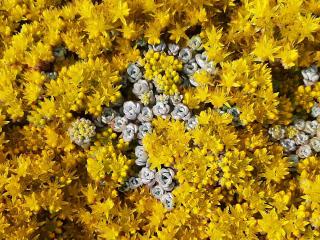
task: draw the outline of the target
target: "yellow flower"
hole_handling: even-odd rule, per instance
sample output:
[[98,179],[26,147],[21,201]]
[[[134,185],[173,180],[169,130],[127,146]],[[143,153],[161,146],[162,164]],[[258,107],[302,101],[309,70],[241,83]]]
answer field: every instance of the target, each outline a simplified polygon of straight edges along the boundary
[[281,219],[280,220],[278,215],[275,210],[276,209],[272,209],[269,213],[263,212],[261,212],[262,218],[261,220],[258,220],[258,224],[262,232],[266,233],[269,239],[280,240],[284,239],[286,233],[283,227],[283,226],[287,224],[287,221]]
[[275,157],[273,162],[268,166],[267,165],[262,176],[264,176],[267,180],[267,182],[274,181],[279,183],[281,180],[285,178],[285,176],[289,174],[289,171],[290,163],[287,158],[279,158]]
[[130,22],[129,24],[125,24],[122,26],[122,30],[121,30],[123,34],[123,37],[127,39],[131,40],[137,37],[138,35],[139,30],[137,24],[133,23],[135,22]]
[[40,206],[38,201],[37,201],[35,193],[34,192],[30,195],[32,196],[26,196],[24,197],[26,202],[25,202],[24,206],[28,208],[32,211],[34,211],[38,212],[40,210]]
[[[301,15],[299,14],[297,21],[299,23],[300,27],[299,35],[300,35],[298,42],[300,42],[304,40],[306,38],[311,40],[315,40],[314,39],[313,33],[319,30],[320,28],[320,19],[315,17],[310,13],[305,14],[307,15]],[[298,29],[299,28],[295,29],[298,30]]]
[[314,181],[310,181],[312,180],[302,178],[300,181],[301,187],[303,191],[306,194],[302,197],[314,203],[320,204],[320,184],[319,186],[320,180],[320,175],[317,175]]
[[144,146],[149,156],[149,161],[151,165],[151,168],[155,168],[160,169],[162,164],[165,166],[170,167],[173,163],[177,161],[185,155],[188,149],[189,142],[191,138],[189,133],[186,132],[185,127],[183,122],[179,121],[170,120],[166,120],[161,118],[154,119],[154,131],[150,134],[146,135],[143,141]]
[[126,18],[129,14],[130,10],[128,7],[128,3],[126,1],[124,2],[121,0],[115,0],[114,2],[118,3],[115,5],[117,6],[112,7],[110,10],[113,16],[113,18],[112,22],[116,22],[119,18],[121,20],[122,24],[126,25],[124,24],[126,24],[125,16]]
[[101,227],[99,225],[100,234],[99,232],[99,237],[103,239],[114,240],[115,240],[119,239],[120,229],[121,229],[119,225],[114,224],[110,225],[103,224]]
[[232,151],[227,151],[225,155],[222,159],[218,164],[221,169],[223,174],[221,178],[220,182],[222,186],[226,186],[229,190],[232,186],[237,186],[244,183],[251,175],[251,171],[254,169],[250,162],[253,160],[245,155],[247,154],[243,151],[238,151],[240,150],[236,149]]
[[212,85],[213,80],[211,75],[205,70],[199,70],[197,71],[193,74],[193,78],[196,82],[197,83],[201,85]]
[[176,27],[168,32],[171,33],[170,38],[170,40],[172,40],[176,42],[177,43],[179,42],[181,38],[184,39],[188,39],[187,34],[186,36],[185,31],[190,27],[186,26],[188,27],[183,27],[178,23],[176,23],[175,26]]
[[83,194],[86,196],[88,204],[93,204],[98,195],[97,191],[97,187],[94,188],[92,185],[93,184],[88,184],[87,188],[82,190]]
[[150,22],[145,32],[145,36],[148,40],[148,43],[151,44],[158,44],[160,43],[161,27],[160,29],[157,25],[157,22],[152,22],[151,24]]
[[273,38],[270,37],[265,34],[255,43],[255,47],[252,53],[256,58],[259,61],[265,61],[267,60],[274,61],[274,59],[277,53],[281,48],[281,47],[276,45],[276,43]]
[[254,110],[254,103],[250,104],[252,105],[245,105],[241,107],[240,108],[241,113],[240,114],[240,119],[243,124],[246,125],[249,123],[253,122],[256,118]]
[[114,205],[114,203],[112,199],[108,198],[102,202],[100,202],[100,201],[90,206],[90,207],[92,210],[93,214],[100,218],[108,220],[109,217],[112,209],[113,209]]
[[88,158],[87,163],[87,170],[90,176],[93,180],[98,181],[104,177],[105,176],[104,165],[101,161],[93,159],[94,158]]
[[298,58],[298,50],[297,50],[293,48],[288,44],[281,49],[277,55],[277,57],[281,59],[282,65],[283,65],[285,69],[287,69],[296,65],[296,62]]
[[[170,22],[170,18],[169,9],[166,11],[160,11],[160,10],[155,12],[153,15],[154,19],[154,22],[158,23],[160,28],[161,29],[165,28]],[[148,1],[144,1],[142,2],[146,2]],[[153,0],[152,1],[153,3]]]
[[219,108],[223,106],[223,105],[227,105],[227,106],[229,105],[228,101],[232,98],[228,94],[224,89],[220,87],[216,87],[211,93],[209,100],[216,108]]
[[305,219],[305,218],[304,214],[300,214],[302,208],[298,209],[294,206],[291,206],[290,210],[287,212],[285,217],[288,221],[288,222],[284,227],[285,230],[288,236],[291,232],[295,237],[299,238],[298,237],[305,232],[305,228],[308,223]]

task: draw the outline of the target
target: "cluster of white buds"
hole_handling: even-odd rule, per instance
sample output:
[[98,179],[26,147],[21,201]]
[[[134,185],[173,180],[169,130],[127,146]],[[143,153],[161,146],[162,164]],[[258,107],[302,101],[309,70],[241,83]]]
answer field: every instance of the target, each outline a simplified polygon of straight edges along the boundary
[[189,41],[187,47],[181,48],[175,44],[168,44],[168,49],[167,54],[177,56],[179,60],[181,60],[183,64],[183,72],[186,77],[182,76],[181,75],[182,79],[187,79],[190,84],[196,87],[200,85],[194,80],[193,76],[196,72],[200,70],[204,70],[211,74],[214,74],[216,70],[213,61],[208,60],[207,54],[204,50],[203,46],[202,41],[199,35],[194,35]]
[[168,49],[167,53],[170,55],[174,55],[173,56],[179,55],[178,54],[180,50],[180,46],[176,44],[170,43],[168,45]]
[[71,141],[84,148],[87,148],[90,144],[90,143],[96,134],[96,126],[89,120],[84,118],[80,118],[73,122],[69,128],[68,131]]
[[[162,168],[158,171],[152,170],[148,167],[143,167],[140,171],[138,176],[129,178],[122,187],[122,191],[132,190],[144,185],[148,187],[151,193],[154,197],[162,202],[166,209],[172,210],[174,206],[174,200],[172,192],[175,186],[174,178],[175,174],[174,170],[170,168]],[[136,148],[136,151],[138,151],[141,159],[144,157],[146,157],[144,151]]]
[[314,85],[319,79],[320,78],[320,74],[319,73],[316,65],[312,65],[312,66],[308,68],[301,71],[302,77],[303,75],[303,80],[305,85],[308,86]]
[[174,205],[174,201],[173,196],[171,192],[175,186],[174,179],[175,174],[172,168],[162,168],[157,172],[156,170],[152,170],[147,167],[143,167],[139,173],[139,178],[141,179],[141,183],[147,185],[150,189],[151,192],[153,196],[161,201],[168,210],[169,210],[173,209]]
[[173,119],[178,120],[182,120],[186,121],[190,119],[191,115],[191,114],[187,106],[181,103],[180,103],[176,105],[171,113]]
[[274,141],[280,141],[280,143],[283,147],[285,152],[288,154],[295,155],[299,158],[303,159],[308,157],[316,153],[320,153],[320,124],[319,119],[320,111],[319,107],[316,102],[311,113],[312,117],[317,118],[317,120],[307,120],[299,119],[295,120],[293,124],[288,126],[283,126],[277,125],[269,128],[269,133],[271,137]]
[[213,62],[208,60],[207,54],[204,50],[202,53],[197,53],[193,59],[192,59],[187,68],[185,68],[185,72],[188,76],[189,74],[189,80],[191,84],[192,85],[196,87],[200,85],[199,84],[193,77],[193,76],[197,71],[204,70],[208,72],[210,74],[214,74],[216,70]]
[[[199,84],[193,78],[194,73],[200,70],[204,70],[211,74],[215,74],[216,70],[214,62],[209,60],[206,52],[204,49],[202,41],[199,35],[195,35],[188,41],[188,45],[183,48],[176,44],[170,43],[166,45],[164,42],[156,45],[149,45],[148,48],[153,50],[157,52],[165,52],[169,55],[172,55],[178,58],[183,64],[183,69],[181,79],[184,79],[193,86],[197,87]],[[132,67],[133,66],[129,65],[130,71],[126,72],[132,72]],[[129,79],[136,79],[135,77],[129,76]],[[136,67],[139,65],[137,62]],[[134,71],[134,72],[136,76],[136,71]]]
[[153,86],[152,83],[149,82],[143,79],[139,79],[138,81],[134,83],[132,91],[135,96],[138,97],[143,104],[147,105],[154,102],[155,98],[154,100]]
[[166,44],[163,42],[159,43],[161,44],[152,45],[148,45],[148,49],[151,50],[155,51],[156,52],[161,52],[165,51],[166,47]]
[[156,45],[151,45],[141,42],[138,47],[145,48],[141,52],[144,54],[151,49],[156,52],[165,52],[182,62],[182,67],[181,71],[177,72],[179,79],[183,80],[176,93],[169,95],[164,94],[164,91],[159,84],[157,77],[153,79],[145,79],[145,70],[142,62],[131,63],[127,68],[124,78],[125,80],[123,89],[128,97],[118,108],[104,108],[101,116],[95,120],[95,124],[100,127],[108,125],[116,132],[120,134],[125,142],[130,142],[134,144],[135,163],[140,170],[138,175],[129,178],[121,189],[125,191],[137,188],[143,185],[148,186],[152,195],[161,201],[167,209],[172,209],[174,205],[174,201],[172,191],[176,184],[174,180],[174,171],[172,168],[150,169],[149,158],[148,154],[143,145],[143,139],[147,134],[152,132],[152,121],[154,117],[169,118],[184,122],[186,130],[191,130],[197,127],[198,123],[198,119],[183,102],[183,95],[179,93],[179,89],[185,87],[194,87],[199,85],[192,80],[193,74],[197,71],[204,70],[211,74],[215,73],[215,68],[213,62],[209,61],[205,51],[200,37],[197,35],[190,39],[187,46],[182,48],[178,45],[172,43],[166,44],[162,42]]

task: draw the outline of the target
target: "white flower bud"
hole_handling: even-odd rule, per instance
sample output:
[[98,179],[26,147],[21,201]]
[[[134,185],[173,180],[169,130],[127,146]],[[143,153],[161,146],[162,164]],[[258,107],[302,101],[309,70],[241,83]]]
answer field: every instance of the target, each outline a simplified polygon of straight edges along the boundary
[[185,121],[189,119],[191,115],[191,114],[187,106],[181,103],[179,104],[177,104],[174,108],[174,109],[171,114],[173,118],[173,119],[178,120],[185,120]]
[[162,187],[167,191],[171,191],[173,188],[174,187],[173,178],[175,174],[173,170],[169,168],[163,168],[158,172],[157,172],[155,176],[156,180],[159,184]]
[[136,157],[141,159],[146,160],[148,159],[148,155],[143,146],[136,146],[135,151],[135,155]]
[[174,56],[178,54],[180,49],[179,45],[170,43],[169,45],[168,43],[168,54],[170,55],[174,55]]
[[195,51],[199,51],[199,50],[203,49],[202,41],[199,35],[197,35],[193,36],[188,42],[188,45],[191,49]]
[[167,103],[163,102],[158,102],[153,106],[152,110],[155,116],[161,116],[165,118],[166,117],[167,117],[170,111],[170,107]]
[[294,121],[294,126],[297,130],[302,131],[305,127],[305,121],[302,119],[298,119]]
[[198,87],[200,84],[192,77],[194,76],[190,76],[190,78],[188,79],[191,85],[195,87]]
[[137,117],[141,110],[141,104],[137,102],[129,101],[128,101],[123,104],[123,113],[124,113],[126,118],[130,120],[135,120]]
[[143,107],[140,114],[138,116],[138,120],[141,122],[150,122],[153,118],[153,114],[152,110],[148,107]]
[[143,94],[144,94],[149,91],[150,91],[150,86],[148,82],[145,80],[141,79],[139,80],[135,83],[134,83],[132,91],[137,97],[139,97]]
[[280,139],[284,138],[285,134],[285,130],[282,126],[278,125],[275,126],[270,128],[269,128],[268,132],[271,136],[272,138],[276,140],[280,140]]
[[295,138],[294,140],[297,145],[302,145],[306,144],[309,139],[309,137],[306,133],[302,132],[298,132],[300,133],[297,133]]
[[316,152],[320,152],[320,139],[319,137],[315,137],[311,139],[309,143],[309,144],[314,151]]
[[102,113],[101,118],[102,123],[106,124],[110,124],[118,114],[114,109],[110,108],[104,108]]
[[173,105],[175,106],[180,103],[181,103],[183,99],[183,95],[175,93],[174,95],[170,96],[170,100]]
[[129,79],[131,82],[135,82],[142,78],[142,73],[140,69],[137,65],[133,64],[130,64],[127,69],[127,73],[129,77]]
[[147,164],[147,160],[138,158],[135,160],[135,164],[138,166],[146,166]]
[[174,208],[174,202],[172,193],[166,193],[164,194],[163,194],[160,200],[161,200],[161,201],[164,205],[166,209],[171,210]]
[[165,51],[166,45],[164,42],[160,42],[162,43],[154,45],[149,45],[149,49],[152,50],[154,50],[156,52],[161,52]]
[[152,132],[152,126],[150,122],[144,122],[139,126],[138,131],[138,139],[142,139],[146,136],[145,135]]
[[174,189],[175,185],[175,184],[173,181],[171,184],[167,186],[163,186],[163,189],[168,192],[170,192]]
[[146,185],[150,186],[154,185],[155,181],[155,175],[156,171],[154,170],[150,170],[149,168],[145,167],[143,167],[140,171],[139,175],[141,179],[143,184],[148,184]]
[[190,75],[194,74],[198,69],[198,67],[197,63],[193,62],[191,63],[184,64],[183,71],[185,74]]
[[320,125],[318,125],[317,130],[316,136],[320,138]]
[[128,123],[128,119],[126,117],[122,117],[118,116],[116,117],[115,117],[111,123],[111,129],[112,127],[113,131],[118,132],[122,132],[127,124]]
[[310,156],[311,156],[312,152],[312,150],[310,146],[308,145],[304,145],[300,146],[297,150],[296,153],[299,157],[300,158],[306,158]]
[[134,140],[136,133],[137,135],[138,129],[137,125],[136,125],[132,123],[128,123],[130,124],[126,125],[122,133],[123,140],[126,142],[130,142],[130,141]]
[[187,120],[186,125],[187,130],[191,130],[197,127],[198,123],[198,122],[197,118],[193,116],[194,117],[191,117]]
[[318,81],[320,76],[318,72],[317,67],[318,66],[314,65],[309,68],[302,70],[301,73],[304,79],[303,78],[305,85],[310,86],[308,85],[313,85],[314,83]]
[[143,183],[142,182],[141,178],[137,177],[130,177],[128,181],[129,188],[131,189],[135,189],[141,186],[142,186]]
[[317,131],[318,123],[315,119],[314,121],[306,121],[306,123],[303,131],[312,136],[314,136],[315,135]]
[[156,185],[151,188],[151,192],[152,194],[155,198],[160,200],[163,195],[164,193],[165,195],[165,192],[163,188],[159,185]]
[[281,139],[280,142],[281,144],[284,148],[286,152],[291,152],[296,150],[296,148],[295,141],[291,139]]
[[182,48],[179,53],[178,57],[181,61],[185,63],[189,62],[192,58],[192,53],[190,49],[188,48]]
[[200,68],[204,69],[207,65],[208,58],[205,52],[201,53],[199,53],[195,55],[195,59],[197,64],[198,64]]
[[206,52],[202,52],[204,53],[198,54],[195,55],[195,59],[200,68],[206,70],[208,73],[213,74],[215,71],[214,63],[212,61],[208,61],[208,58]]
[[320,117],[320,106],[316,103],[314,103],[313,108],[312,106],[311,113],[312,117],[317,118],[319,115]]

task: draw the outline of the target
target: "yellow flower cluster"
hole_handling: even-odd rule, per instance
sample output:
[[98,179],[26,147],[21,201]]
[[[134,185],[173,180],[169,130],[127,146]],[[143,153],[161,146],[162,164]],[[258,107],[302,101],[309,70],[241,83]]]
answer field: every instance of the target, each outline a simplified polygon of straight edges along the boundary
[[[41,239],[100,239],[117,240],[134,239],[169,240],[173,239],[254,240],[298,240],[320,239],[320,154],[316,154],[296,162],[280,144],[269,140],[268,130],[271,126],[292,124],[296,116],[308,119],[315,103],[320,101],[320,84],[315,68],[320,66],[320,4],[319,0],[127,0],[0,0],[0,239],[12,240]],[[191,111],[197,123],[193,128],[186,128],[186,121],[176,120],[167,113],[168,117],[154,117],[151,123],[153,130],[142,139],[125,142],[122,133],[113,131],[114,125],[119,124],[114,117],[107,126],[102,125],[106,108],[111,107],[121,113],[123,101],[132,101],[133,95],[126,91],[126,69],[131,63],[143,67],[143,80],[154,81],[163,93],[173,96],[183,95],[181,109]],[[174,168],[174,209],[168,210],[151,193],[146,185],[128,192],[122,191],[127,180],[138,172],[135,162],[134,144],[141,140],[145,149],[151,169]],[[188,77],[198,86],[190,86],[181,77],[185,63],[178,58],[154,49],[163,42],[188,47],[191,40],[202,42],[192,54],[202,52],[212,71],[200,68]],[[286,138],[295,138],[298,130],[293,125],[287,128]],[[126,112],[131,116],[139,115],[140,105],[135,105]],[[127,134],[137,135],[133,119]],[[155,106],[167,110],[171,107],[164,101]],[[314,66],[304,73],[308,78],[301,75],[300,70]],[[124,118],[117,116],[120,123]]]
[[318,101],[319,103],[320,97],[320,83],[317,83],[313,86],[305,86],[303,85],[299,86],[295,95],[295,100],[296,104],[300,107],[300,110],[304,110],[308,112],[310,112],[312,107],[313,107],[315,101]]
[[176,59],[174,59],[174,56],[168,56],[164,53],[154,52],[153,50],[149,50],[146,54],[144,58],[137,61],[144,67],[145,71],[144,76],[146,80],[154,80],[157,88],[158,88],[166,94],[174,95],[174,93],[178,93],[178,87],[181,82],[178,72],[182,70],[182,64]]
[[218,76],[214,75],[212,76],[203,71],[196,73],[194,77],[196,79],[200,78],[203,84],[196,88],[186,89],[184,95],[185,93],[184,103],[194,110],[205,104],[211,103],[215,108],[220,108],[224,106],[236,105],[242,113],[240,116],[241,121],[245,124],[251,123],[256,120],[260,122],[267,121],[271,122],[278,119],[278,111],[277,106],[279,102],[277,98],[278,94],[273,92],[270,69],[265,65],[259,63],[255,63],[250,57],[245,57],[238,60],[227,62],[221,64],[222,67]]

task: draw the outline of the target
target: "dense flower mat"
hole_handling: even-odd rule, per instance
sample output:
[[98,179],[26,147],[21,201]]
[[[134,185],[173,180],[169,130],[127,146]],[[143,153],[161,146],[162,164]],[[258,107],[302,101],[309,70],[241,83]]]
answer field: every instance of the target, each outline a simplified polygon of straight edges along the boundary
[[320,85],[318,68],[320,57],[320,0],[314,0],[97,0],[0,0],[0,239],[109,239],[214,239],[271,239],[320,239],[320,106]]

